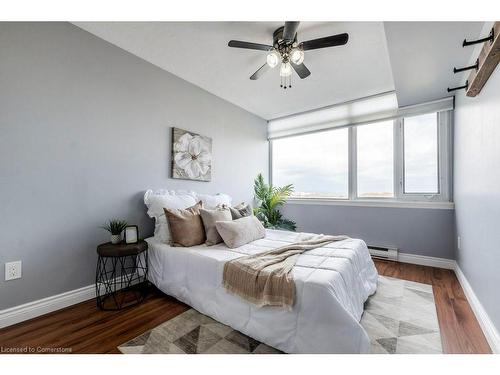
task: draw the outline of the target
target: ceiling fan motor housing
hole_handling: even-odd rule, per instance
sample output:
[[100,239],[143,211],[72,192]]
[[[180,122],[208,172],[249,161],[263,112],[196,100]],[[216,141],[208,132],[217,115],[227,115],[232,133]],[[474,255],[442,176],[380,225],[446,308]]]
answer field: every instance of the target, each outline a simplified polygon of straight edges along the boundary
[[281,55],[283,63],[287,63],[289,60],[289,55],[292,49],[296,45],[297,39],[297,33],[296,33],[292,42],[288,42],[283,39],[284,27],[285,26],[281,26],[274,31],[273,36],[273,45],[275,49]]
[[289,42],[287,43],[283,38],[284,26],[281,26],[274,31],[273,36],[273,45],[277,50],[281,46],[289,45],[290,46],[295,43],[296,43],[297,37],[297,33],[295,34],[293,42]]

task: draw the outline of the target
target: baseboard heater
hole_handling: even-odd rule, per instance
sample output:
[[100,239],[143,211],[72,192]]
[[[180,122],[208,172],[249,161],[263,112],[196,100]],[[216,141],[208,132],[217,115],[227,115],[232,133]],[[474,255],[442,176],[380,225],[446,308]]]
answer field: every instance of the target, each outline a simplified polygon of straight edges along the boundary
[[389,260],[397,261],[398,259],[398,249],[394,247],[380,246],[368,245],[368,248],[371,256],[374,258]]

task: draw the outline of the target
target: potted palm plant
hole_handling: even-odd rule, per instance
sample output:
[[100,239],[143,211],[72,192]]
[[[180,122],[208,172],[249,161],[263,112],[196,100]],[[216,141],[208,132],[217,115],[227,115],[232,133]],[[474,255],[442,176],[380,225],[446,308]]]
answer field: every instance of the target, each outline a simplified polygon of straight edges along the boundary
[[103,229],[107,230],[111,235],[111,243],[114,244],[121,242],[122,238],[121,234],[127,225],[128,225],[126,221],[123,220],[113,219],[106,224],[100,227]]
[[276,187],[271,184],[265,184],[262,174],[259,174],[254,181],[254,188],[255,196],[259,203],[258,207],[254,209],[254,213],[259,220],[263,223],[264,227],[271,229],[283,229],[292,231],[296,231],[296,224],[294,221],[284,218],[278,208],[286,202],[286,198],[290,196],[293,191],[293,185],[289,184],[282,187]]

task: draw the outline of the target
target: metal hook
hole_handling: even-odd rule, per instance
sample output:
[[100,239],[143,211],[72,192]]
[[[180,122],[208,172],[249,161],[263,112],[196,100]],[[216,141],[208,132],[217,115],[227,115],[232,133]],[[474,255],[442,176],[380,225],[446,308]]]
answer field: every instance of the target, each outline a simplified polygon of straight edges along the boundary
[[472,41],[467,41],[465,38],[462,46],[465,47],[471,45],[482,43],[487,41],[491,41],[489,42],[492,43],[494,39],[494,28],[492,28],[488,37],[483,38]]
[[473,65],[461,68],[458,68],[454,67],[453,71],[456,75],[456,73],[468,70],[475,69],[477,71],[479,68],[479,59],[477,59],[475,64]]
[[468,80],[467,80],[465,85],[463,86],[452,88],[447,88],[447,92],[450,92],[458,90],[463,89],[467,90],[469,85],[469,84]]

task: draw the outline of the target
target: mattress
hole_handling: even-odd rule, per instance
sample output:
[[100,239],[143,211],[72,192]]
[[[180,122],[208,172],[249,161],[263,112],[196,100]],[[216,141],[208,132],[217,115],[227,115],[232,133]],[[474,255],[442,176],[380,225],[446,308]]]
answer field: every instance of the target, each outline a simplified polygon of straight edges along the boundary
[[266,229],[266,237],[235,249],[230,249],[222,243],[214,246],[201,245],[187,248],[173,247],[160,242],[153,237],[148,239],[149,249],[149,280],[162,291],[193,307],[200,312],[253,338],[287,353],[368,353],[370,346],[369,338],[360,323],[364,303],[369,296],[375,292],[377,283],[377,272],[365,243],[359,239],[346,239],[301,254],[292,272],[296,287],[296,299],[292,310],[269,306],[258,307],[226,291],[222,284],[223,266],[226,261],[247,255],[259,253],[298,241],[300,233]]

